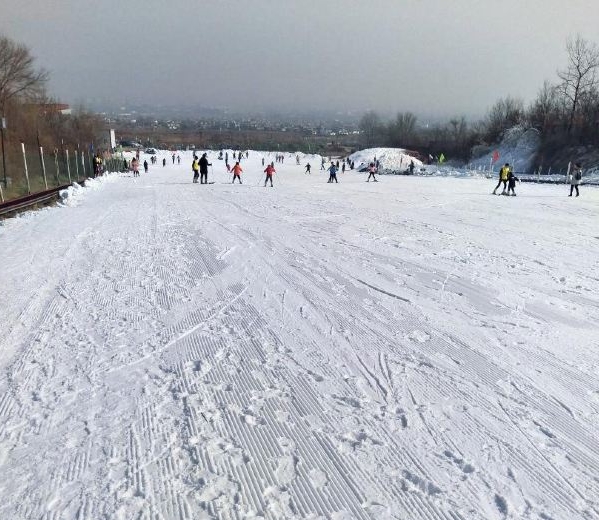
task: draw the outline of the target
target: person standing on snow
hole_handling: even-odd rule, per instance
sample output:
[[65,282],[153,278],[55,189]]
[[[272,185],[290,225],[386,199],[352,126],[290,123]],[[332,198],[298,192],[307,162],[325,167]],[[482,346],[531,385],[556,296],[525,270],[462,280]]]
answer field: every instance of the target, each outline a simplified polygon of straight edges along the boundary
[[311,167],[310,163],[307,163],[305,169],[306,169],[305,173],[307,174],[311,174]]
[[163,167],[167,166],[166,165],[166,158],[163,158]]
[[204,153],[199,161],[200,179],[200,183],[203,184],[207,184],[208,166],[211,166],[212,164],[208,162],[207,157],[207,153]]
[[197,183],[198,182],[199,174],[199,163],[197,158],[194,154],[194,158],[192,164],[193,179],[193,183]]
[[503,182],[503,188],[502,195],[507,195],[507,183],[511,169],[509,163],[505,163],[505,165],[500,169],[499,174],[499,180],[497,185],[493,191],[494,196],[497,190]]
[[580,196],[579,195],[579,190],[578,186],[581,184],[582,176],[582,167],[580,163],[576,163],[573,171],[570,177],[570,193],[568,196],[572,196],[574,189],[576,190],[576,197]]
[[325,165],[325,161],[324,156],[321,161],[321,166],[320,170],[326,170]]
[[414,172],[415,165],[413,161],[413,160],[411,160],[408,169],[411,176]]
[[338,182],[336,175],[337,173],[337,168],[334,162],[332,161],[331,160],[331,164],[328,170],[330,174],[329,178],[328,183],[332,183],[334,179],[336,184]]
[[239,163],[239,161],[237,161],[235,165],[234,165],[232,169],[233,173],[233,178],[232,182],[233,184],[236,178],[238,179],[240,184],[242,184],[241,178],[240,175],[243,171]]
[[147,160],[144,160],[143,167],[144,165],[144,172],[147,173],[148,173],[148,164]]
[[508,176],[508,187],[507,194],[510,195],[510,191],[512,192],[511,194],[512,196],[516,196],[515,190],[515,186],[516,182],[519,182],[519,179],[515,176],[511,170],[510,169]]
[[264,187],[268,186],[267,185],[267,181],[270,180],[270,186],[273,187],[273,181],[272,174],[276,172],[275,168],[271,165],[268,165],[264,171],[266,174],[265,182],[264,183]]
[[375,176],[377,169],[374,162],[371,162],[368,168],[369,174],[368,178],[366,182],[369,182],[370,180],[371,175],[374,181],[374,182],[378,182]]

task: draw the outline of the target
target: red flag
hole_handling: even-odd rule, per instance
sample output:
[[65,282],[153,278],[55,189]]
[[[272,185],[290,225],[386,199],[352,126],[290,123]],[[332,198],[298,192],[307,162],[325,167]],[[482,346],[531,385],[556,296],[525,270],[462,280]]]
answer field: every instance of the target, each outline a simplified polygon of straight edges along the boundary
[[500,156],[498,151],[496,149],[493,153],[492,157],[492,161],[493,163],[497,162]]

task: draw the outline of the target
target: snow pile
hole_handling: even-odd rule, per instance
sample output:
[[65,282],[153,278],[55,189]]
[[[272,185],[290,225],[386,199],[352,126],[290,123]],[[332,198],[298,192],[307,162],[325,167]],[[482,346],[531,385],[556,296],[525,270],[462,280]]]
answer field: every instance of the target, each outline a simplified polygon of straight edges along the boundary
[[349,156],[350,161],[355,161],[355,170],[359,170],[375,160],[379,160],[379,171],[383,172],[388,171],[403,171],[407,169],[411,161],[413,161],[416,169],[421,168],[424,164],[415,157],[409,155],[405,149],[397,148],[388,148],[380,147],[378,148],[371,148],[359,151]]
[[478,152],[484,154],[470,161],[470,166],[476,168],[484,168],[488,169],[492,163],[493,155],[497,150],[499,156],[497,161],[493,163],[493,167],[496,171],[503,164],[507,162],[513,167],[514,171],[519,172],[527,173],[532,169],[537,152],[541,143],[540,133],[536,129],[517,126],[506,131],[502,141],[498,146],[478,148]]
[[106,182],[114,182],[119,178],[119,174],[115,173],[107,173],[102,176],[95,178],[89,178],[84,181],[83,186],[75,182],[67,188],[59,192],[60,204],[64,206],[77,206],[86,195],[89,190],[99,190]]

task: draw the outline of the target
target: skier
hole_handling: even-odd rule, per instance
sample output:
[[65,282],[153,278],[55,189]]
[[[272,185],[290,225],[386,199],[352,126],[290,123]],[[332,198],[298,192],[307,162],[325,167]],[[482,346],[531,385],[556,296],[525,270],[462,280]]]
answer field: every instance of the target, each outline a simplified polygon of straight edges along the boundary
[[139,163],[137,159],[136,158],[131,161],[131,168],[133,172],[133,177],[138,177],[139,175]]
[[412,159],[411,161],[408,168],[410,174],[411,176],[414,172],[415,165]]
[[264,166],[265,162],[265,160],[263,156],[262,158],[262,166]]
[[200,177],[200,183],[203,184],[207,184],[208,166],[212,166],[212,164],[208,162],[207,157],[207,153],[204,153],[199,161]]
[[508,187],[507,194],[510,195],[510,191],[512,192],[511,194],[512,196],[516,196],[515,189],[515,183],[521,181],[513,174],[514,173],[510,170],[508,174]]
[[147,160],[144,160],[143,167],[144,165],[144,172],[147,173],[148,173],[148,164]]
[[325,165],[325,161],[324,156],[321,161],[321,166],[320,170],[326,170]]
[[574,189],[576,190],[576,197],[580,196],[579,195],[579,190],[578,186],[581,184],[582,176],[582,167],[580,163],[576,163],[573,171],[570,177],[570,193],[568,196],[572,196]]
[[177,164],[179,165],[181,161],[181,159],[180,155],[177,155]]
[[311,167],[310,163],[307,163],[305,168],[306,170],[305,174],[311,174]]
[[366,182],[369,182],[370,180],[371,175],[374,181],[374,182],[378,182],[375,176],[377,169],[374,162],[371,162],[368,168],[369,174],[368,178]]
[[274,167],[272,165],[268,165],[264,171],[266,174],[265,182],[264,183],[264,187],[268,186],[267,185],[267,181],[270,180],[270,186],[273,187],[273,183],[272,176],[276,171]]
[[500,169],[499,174],[499,180],[497,185],[493,191],[494,196],[497,190],[503,182],[503,188],[502,195],[507,195],[507,182],[511,169],[509,163],[505,163],[505,165]]
[[163,158],[163,167],[167,166],[166,165],[166,158]]
[[338,183],[337,176],[336,178],[337,168],[333,161],[331,161],[331,164],[328,170],[330,174],[329,178],[328,183],[332,183],[334,179],[335,183]]
[[232,169],[233,173],[233,178],[232,182],[233,184],[236,178],[238,179],[240,184],[242,184],[241,178],[240,175],[243,171],[239,163],[239,161],[237,161],[235,165],[234,165]]
[[346,169],[346,165],[345,161],[343,161],[342,166],[342,173],[344,174]]
[[198,182],[199,174],[199,163],[196,156],[194,154],[194,158],[192,164],[193,179],[193,183],[197,183]]
[[175,162],[176,157],[174,153],[172,155],[172,162],[174,166]]

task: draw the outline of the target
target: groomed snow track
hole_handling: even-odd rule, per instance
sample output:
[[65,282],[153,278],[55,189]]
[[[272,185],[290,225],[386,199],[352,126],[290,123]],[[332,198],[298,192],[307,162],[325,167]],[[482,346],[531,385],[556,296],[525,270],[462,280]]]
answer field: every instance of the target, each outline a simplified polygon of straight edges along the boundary
[[187,166],[157,168],[135,180],[127,175],[89,194],[78,206],[47,209],[6,223],[0,230],[3,332],[0,347],[0,518],[53,520],[325,519],[495,520],[504,519],[599,519],[599,352],[599,288],[596,221],[599,194],[588,190],[578,200],[567,199],[560,186],[525,186],[517,198],[491,197],[492,181],[389,177],[367,185],[358,173],[339,175],[340,185],[327,185],[321,174],[303,175],[303,166],[279,166],[274,189],[263,187],[258,153],[245,162],[244,184],[232,186],[214,157],[214,186],[191,185]]

